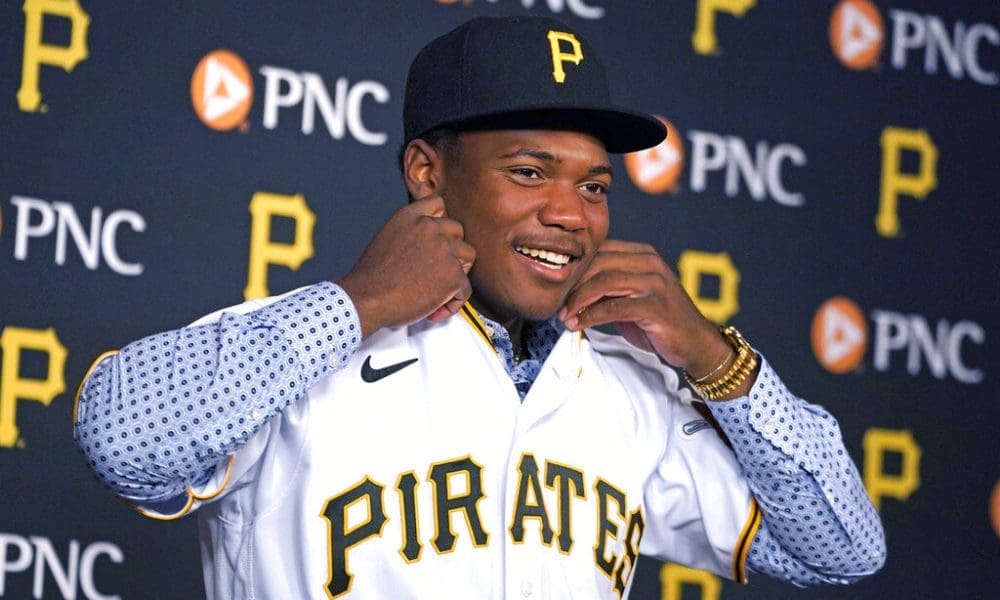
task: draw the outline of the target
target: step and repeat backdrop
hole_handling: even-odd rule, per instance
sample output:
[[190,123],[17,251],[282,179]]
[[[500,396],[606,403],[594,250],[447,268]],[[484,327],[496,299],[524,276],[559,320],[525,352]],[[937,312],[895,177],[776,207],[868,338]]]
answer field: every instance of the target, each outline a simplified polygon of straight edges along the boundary
[[1000,195],[1000,3],[985,1],[863,0],[784,2],[757,0],[339,0],[280,3],[172,1],[10,0],[0,13],[0,598],[203,598],[195,516],[169,523],[148,520],[113,499],[91,476],[71,438],[75,389],[96,355],[148,334],[181,326],[217,308],[344,274],[382,222],[406,201],[397,166],[405,74],[411,57],[427,40],[476,15],[555,15],[589,38],[604,56],[618,103],[648,109],[669,124],[670,137],[657,148],[613,159],[612,236],[652,242],[711,320],[736,323],[798,393],[834,412],[887,530],[889,558],[884,571],[853,587],[798,589],[758,576],[746,587],[682,567],[645,560],[637,569],[634,598],[992,598],[1000,594],[1000,435],[998,335]]

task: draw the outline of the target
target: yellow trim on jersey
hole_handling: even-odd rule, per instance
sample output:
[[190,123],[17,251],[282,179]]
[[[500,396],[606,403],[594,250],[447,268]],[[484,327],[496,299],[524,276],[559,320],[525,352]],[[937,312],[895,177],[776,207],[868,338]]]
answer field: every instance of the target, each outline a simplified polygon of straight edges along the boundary
[[755,498],[751,497],[750,514],[738,539],[734,552],[734,580],[741,584],[747,584],[745,565],[749,549],[753,539],[759,527],[761,520],[761,512]]
[[186,492],[188,496],[185,506],[175,513],[168,515],[161,515],[148,511],[133,503],[123,499],[120,500],[134,510],[147,517],[152,519],[164,521],[175,520],[186,515],[192,508],[195,501],[205,501],[214,499],[219,495],[227,488],[231,478],[235,461],[235,455],[230,455],[226,473],[223,481],[217,490],[205,495],[200,495],[193,488],[188,487]]
[[496,355],[497,352],[492,340],[489,330],[478,314],[468,301],[461,307],[461,313],[466,320],[486,343],[493,351]]
[[75,425],[77,418],[79,401],[84,385],[98,365],[106,358],[118,354],[120,350],[109,350],[98,356],[92,363],[78,385],[74,400],[73,408],[71,415],[72,421]]
[[577,378],[579,379],[582,375],[583,371],[582,360],[582,344],[584,337],[584,330],[577,331],[576,342],[573,346],[574,352],[574,362],[576,362],[578,366]]

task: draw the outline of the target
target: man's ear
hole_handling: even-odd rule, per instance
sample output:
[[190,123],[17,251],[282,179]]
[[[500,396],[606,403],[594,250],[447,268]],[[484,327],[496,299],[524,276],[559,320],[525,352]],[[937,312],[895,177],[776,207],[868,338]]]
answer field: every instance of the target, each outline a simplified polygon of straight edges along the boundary
[[424,140],[419,138],[410,142],[405,148],[402,159],[403,175],[409,195],[412,200],[417,200],[441,193],[444,181],[444,163],[442,154]]

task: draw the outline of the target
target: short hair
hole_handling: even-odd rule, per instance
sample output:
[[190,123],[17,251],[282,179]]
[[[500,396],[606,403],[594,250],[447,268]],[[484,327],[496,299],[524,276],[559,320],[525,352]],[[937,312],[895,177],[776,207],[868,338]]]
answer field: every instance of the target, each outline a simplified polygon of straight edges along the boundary
[[[449,127],[438,127],[427,132],[415,139],[421,139],[441,153],[445,160],[450,162],[456,159],[460,151],[460,131]],[[403,170],[403,158],[406,148],[409,144],[408,143],[401,146],[397,154],[397,163],[401,171]]]
[[454,160],[460,151],[460,131],[446,127],[439,127],[432,130],[421,136],[424,141],[442,153],[446,160]]

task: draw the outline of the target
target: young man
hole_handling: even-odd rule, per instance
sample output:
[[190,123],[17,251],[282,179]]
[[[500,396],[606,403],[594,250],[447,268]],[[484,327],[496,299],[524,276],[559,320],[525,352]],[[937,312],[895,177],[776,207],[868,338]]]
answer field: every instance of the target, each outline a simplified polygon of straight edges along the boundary
[[[186,328],[145,338],[97,362],[81,388],[74,433],[99,478],[151,517],[170,518],[199,507],[206,582],[210,598],[501,598],[535,593],[546,598],[616,598],[628,595],[638,552],[745,580],[745,567],[802,584],[854,581],[879,569],[885,557],[882,528],[828,413],[791,395],[766,362],[731,328],[720,331],[700,315],[662,259],[647,245],[607,239],[612,168],[606,155],[657,145],[666,133],[656,118],[611,106],[604,71],[590,45],[560,22],[538,18],[477,19],[429,43],[411,65],[404,108],[403,175],[411,201],[385,224],[348,275],[279,297],[245,303]],[[665,363],[682,369],[732,443],[732,450],[696,409],[704,408]],[[604,335],[591,327],[614,322],[622,336]]]

